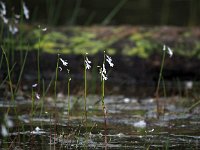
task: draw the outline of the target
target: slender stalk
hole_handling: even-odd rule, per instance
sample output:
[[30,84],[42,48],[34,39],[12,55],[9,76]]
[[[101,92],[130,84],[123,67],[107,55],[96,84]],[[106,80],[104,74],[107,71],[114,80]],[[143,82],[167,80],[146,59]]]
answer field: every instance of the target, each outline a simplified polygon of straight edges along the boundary
[[16,88],[14,92],[15,93],[16,93],[19,87],[20,81],[21,81],[22,73],[23,73],[25,64],[27,59],[28,51],[26,51],[26,52],[23,63],[21,68],[20,73],[16,87]]
[[42,81],[42,97],[40,105],[40,117],[43,113],[44,109],[44,103],[45,91],[45,87],[44,78]]
[[155,97],[156,101],[157,111],[157,118],[159,118],[159,114],[160,110],[159,105],[159,92],[160,84],[162,77],[162,75],[164,64],[166,52],[165,50],[163,53],[161,65],[159,76],[159,77],[156,89],[155,95],[156,99]]
[[71,78],[69,76],[68,81],[68,93],[67,91],[68,95],[68,118],[70,121],[70,84]]
[[57,83],[58,75],[59,61],[59,53],[57,56],[56,71],[55,75],[54,90],[54,100],[55,106],[54,111],[55,115],[54,130],[54,148],[55,150],[56,137],[56,133],[57,119],[57,110],[56,112],[57,107],[56,109],[57,103],[56,105],[57,99]]
[[84,106],[85,118],[85,122],[87,125],[87,70],[85,62],[86,58],[86,55],[84,58]]
[[194,104],[188,108],[188,111],[190,111],[199,105],[200,105],[200,100],[198,101]]
[[[8,80],[9,83],[11,95],[11,98],[13,105],[15,101],[14,100],[14,95],[13,86],[11,78],[11,74],[10,65],[5,51],[3,47],[1,45],[1,48],[5,57],[7,67],[8,77],[9,82]],[[10,110],[10,106],[7,111],[7,115],[8,114]],[[16,107],[14,107],[15,112],[17,115]]]
[[[107,139],[107,113],[104,100],[105,98],[105,79],[104,81],[103,77],[101,77],[102,79],[102,108],[104,115],[104,126],[105,130],[104,137],[105,149],[107,149],[107,142],[108,144]],[[105,51],[104,53],[103,64],[105,64]]]
[[32,102],[31,109],[31,120],[33,118],[34,112],[34,104],[35,104],[34,91],[32,87],[32,95],[31,93],[32,97],[31,95]]
[[56,106],[57,94],[57,83],[58,75],[59,61],[59,55],[58,53],[57,59],[56,68],[55,75],[54,88],[54,92],[55,104]]
[[0,65],[0,69],[1,69],[3,61],[3,53],[1,54]]
[[[9,75],[8,74],[2,82],[1,81],[0,87],[4,85],[4,84],[8,78]],[[17,63],[13,64],[13,65],[10,70],[10,74],[11,74],[16,64]]]
[[[38,77],[38,86],[40,86],[40,48],[41,36],[40,38],[41,34],[41,33],[40,29],[41,30],[39,25],[39,44],[37,52],[37,63]],[[39,88],[38,89],[39,91]]]

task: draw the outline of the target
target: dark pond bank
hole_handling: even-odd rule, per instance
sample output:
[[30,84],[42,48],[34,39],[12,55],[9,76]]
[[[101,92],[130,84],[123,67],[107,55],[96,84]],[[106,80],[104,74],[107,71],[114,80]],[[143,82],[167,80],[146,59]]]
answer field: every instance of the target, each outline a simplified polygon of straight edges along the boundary
[[[79,25],[90,24],[99,24],[104,23],[113,24],[117,24],[150,25],[164,25],[162,24],[171,25],[187,26],[190,25],[199,25],[200,23],[198,17],[200,14],[200,4],[199,0],[117,0],[78,0],[58,0],[60,1],[52,0],[35,0],[31,1],[26,1],[27,5],[30,9],[30,12],[34,22],[41,22],[51,24],[75,24]],[[14,10],[19,12],[21,0],[12,1],[14,0],[4,0],[9,8],[14,8]],[[110,18],[108,17],[111,12],[113,13]]]

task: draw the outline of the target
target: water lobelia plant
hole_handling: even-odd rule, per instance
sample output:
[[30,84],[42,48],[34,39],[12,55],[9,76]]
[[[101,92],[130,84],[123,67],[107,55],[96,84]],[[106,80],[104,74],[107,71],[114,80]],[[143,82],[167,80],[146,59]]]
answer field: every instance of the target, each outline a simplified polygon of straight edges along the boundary
[[156,103],[157,111],[157,118],[159,118],[160,111],[159,102],[159,92],[160,84],[162,77],[162,76],[164,65],[165,60],[166,52],[168,53],[170,58],[173,56],[173,52],[170,47],[169,47],[165,45],[163,45],[163,53],[161,65],[159,75],[158,81],[155,94]]
[[87,56],[88,54],[87,52],[84,57],[84,106],[85,118],[86,128],[87,126],[87,69],[88,71],[91,67],[91,62],[88,58]]
[[106,54],[104,50],[104,55],[103,60],[102,67],[98,66],[96,67],[100,67],[99,72],[101,76],[101,83],[102,93],[101,98],[102,104],[102,108],[104,115],[104,119],[105,131],[104,135],[105,139],[104,138],[105,142],[104,140],[105,144],[105,148],[107,149],[107,142],[108,144],[107,139],[107,110],[105,104],[105,81],[108,80],[107,73],[105,65],[105,64],[107,61],[110,67],[111,67],[115,66],[114,65],[112,61],[112,58],[110,56],[106,55]]
[[[68,118],[70,121],[70,84],[71,80],[70,73],[70,69],[67,69],[67,89],[68,103]],[[64,59],[60,58],[59,59],[62,63],[63,66],[67,67],[68,65],[68,64],[67,60],[62,60]],[[63,70],[61,66],[58,67],[60,72],[61,71]]]

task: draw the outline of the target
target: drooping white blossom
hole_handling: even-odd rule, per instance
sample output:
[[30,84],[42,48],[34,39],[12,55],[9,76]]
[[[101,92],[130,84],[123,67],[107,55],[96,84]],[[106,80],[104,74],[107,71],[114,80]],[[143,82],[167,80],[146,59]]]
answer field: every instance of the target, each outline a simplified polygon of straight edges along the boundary
[[0,1],[0,16],[4,23],[7,24],[8,23],[8,19],[5,17],[6,13],[6,7],[4,3]]
[[168,52],[170,58],[171,57],[173,56],[173,52],[171,48],[165,45],[163,45],[163,51],[166,51],[167,48],[167,54]]
[[0,11],[0,15],[5,16],[6,14],[6,8],[5,3],[4,3],[0,1],[0,7],[1,5]]
[[167,51],[170,57],[174,56],[173,55],[173,52],[171,48],[168,47],[167,49],[169,50]]
[[26,5],[25,4],[24,2],[23,4],[23,12],[26,19],[29,19],[29,11]]
[[17,33],[18,32],[18,28],[16,26],[10,25],[9,26],[9,30],[13,35]]
[[43,32],[47,31],[47,28],[43,28],[42,31],[45,31]]
[[8,20],[5,16],[1,15],[0,16],[5,24],[9,23],[8,22]]
[[15,18],[18,19],[20,19],[20,15],[16,14],[15,13]]
[[32,85],[33,88],[37,87],[38,84],[37,83],[35,84]]
[[63,65],[65,66],[69,65],[68,64],[67,60],[63,60],[62,58],[59,58]]
[[86,69],[88,69],[88,71],[91,67],[91,64],[90,66],[91,62],[92,61],[88,61],[90,60],[86,57],[85,56],[85,61]]
[[40,99],[40,96],[37,92],[35,95],[38,100]]
[[1,125],[1,134],[3,137],[7,137],[8,135],[8,131],[5,126],[6,125]]
[[100,73],[103,80],[107,80],[108,78],[106,74],[106,70],[105,65],[104,63],[102,69],[101,67],[99,73]]
[[166,45],[163,45],[163,51],[167,50],[166,49]]
[[112,58],[110,56],[106,55],[106,61],[109,63],[110,67],[113,67],[114,65],[112,61]]
[[103,64],[103,69],[102,71],[105,75],[106,73],[106,71],[105,64]]
[[62,67],[59,66],[59,71],[62,71]]
[[5,123],[8,128],[12,128],[14,125],[13,121],[11,120],[9,116],[5,115],[5,120],[4,118],[5,122]]

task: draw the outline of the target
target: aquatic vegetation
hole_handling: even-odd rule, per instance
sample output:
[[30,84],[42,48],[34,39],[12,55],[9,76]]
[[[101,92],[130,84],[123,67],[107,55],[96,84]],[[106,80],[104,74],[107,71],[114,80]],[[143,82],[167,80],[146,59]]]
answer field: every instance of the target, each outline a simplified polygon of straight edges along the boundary
[[172,57],[173,53],[174,52],[170,49],[172,48],[170,48],[165,45],[163,45],[163,53],[162,60],[160,68],[160,71],[158,80],[155,94],[157,107],[157,117],[159,118],[160,113],[161,113],[159,101],[159,91],[161,79],[163,79],[163,71],[165,59],[166,52],[166,50],[169,55],[169,57]]

